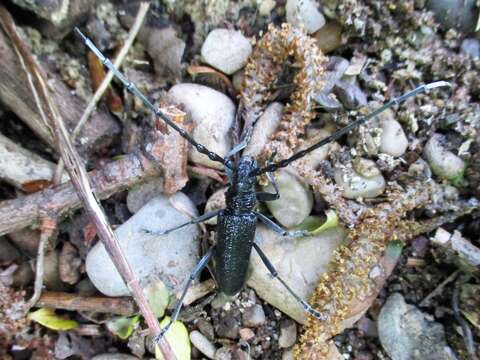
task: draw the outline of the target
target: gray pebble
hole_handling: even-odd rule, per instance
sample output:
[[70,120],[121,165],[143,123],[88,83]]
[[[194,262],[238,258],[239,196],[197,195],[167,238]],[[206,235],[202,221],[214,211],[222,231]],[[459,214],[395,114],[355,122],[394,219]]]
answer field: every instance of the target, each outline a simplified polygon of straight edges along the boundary
[[215,335],[214,334],[214,330],[213,326],[210,321],[205,320],[207,319],[199,318],[195,323],[196,326],[200,332],[204,335],[210,340],[214,340]]
[[214,344],[208,339],[203,334],[196,330],[195,330],[190,333],[190,340],[195,348],[196,348],[209,359],[214,359],[216,351],[216,348]]
[[340,80],[335,83],[334,92],[337,96],[341,103],[348,109],[355,109],[359,107],[367,105],[367,98],[365,94],[356,82],[347,81],[343,80]]
[[431,320],[428,315],[422,312],[414,306],[408,305],[400,294],[396,293],[390,296],[382,308],[378,318],[378,330],[380,342],[385,350],[392,360],[451,360],[455,359],[453,352],[446,344],[444,330],[442,325]]
[[16,260],[20,257],[20,252],[10,243],[6,237],[0,236],[0,264],[3,263],[8,263],[12,262]]
[[468,33],[474,30],[478,17],[478,9],[476,6],[476,0],[464,0],[460,2],[457,0],[429,0],[427,3],[427,8],[434,12],[436,20],[440,22],[444,29],[448,30],[451,28],[456,28],[466,33]]
[[129,190],[127,195],[126,202],[128,209],[131,213],[135,213],[143,207],[148,201],[157,196],[163,194],[164,183],[163,178],[159,177],[155,177],[141,184],[135,186],[130,189]]
[[119,353],[105,353],[107,354],[103,354],[97,355],[91,358],[91,360],[138,360],[138,358],[132,355],[125,354]]
[[219,323],[215,326],[215,329],[218,336],[223,338],[236,339],[238,336],[240,327],[239,326],[239,322],[233,315],[229,314],[224,317],[220,319]]
[[231,348],[226,347],[222,347],[217,350],[215,354],[215,360],[233,360],[233,352]]
[[263,149],[270,138],[275,132],[281,120],[283,109],[283,104],[275,102],[268,105],[264,112],[257,121],[254,128],[251,139],[243,152],[243,156],[250,156],[254,157],[258,156]]
[[480,56],[480,42],[478,39],[472,38],[467,38],[462,41],[461,47],[461,51],[475,59],[479,58]]
[[322,13],[319,11],[317,2],[313,0],[287,0],[286,9],[286,15],[287,21],[291,24],[295,26],[303,26],[309,35],[315,32],[325,25],[325,19]]
[[231,75],[243,67],[246,63],[252,51],[252,47],[249,40],[239,31],[224,29],[215,29],[209,33],[202,46],[201,51],[202,58],[204,62],[223,72],[228,75]]
[[[115,230],[120,245],[130,265],[144,287],[154,281],[162,280],[170,290],[178,291],[188,277],[198,260],[199,245],[198,241],[199,231],[196,225],[191,225],[166,235],[153,235],[145,233],[145,230],[162,231],[188,221],[193,217],[198,216],[195,207],[188,197],[179,192],[169,197],[162,195],[153,198],[125,223]],[[100,241],[90,251],[86,259],[86,268],[88,276],[97,289],[108,296],[124,296],[130,293],[112,262],[103,245]]]
[[296,324],[293,320],[289,319],[286,319],[281,321],[280,326],[280,335],[278,341],[280,349],[281,348],[288,348],[294,345],[296,341],[297,337],[297,329]]
[[254,305],[246,308],[243,314],[243,325],[249,327],[257,327],[262,325],[265,323],[266,319],[265,313],[262,306],[258,304]]

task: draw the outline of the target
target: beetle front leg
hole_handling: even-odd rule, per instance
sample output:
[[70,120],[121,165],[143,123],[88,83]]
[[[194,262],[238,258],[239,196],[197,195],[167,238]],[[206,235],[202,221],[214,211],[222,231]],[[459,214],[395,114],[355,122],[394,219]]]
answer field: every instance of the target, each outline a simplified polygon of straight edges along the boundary
[[166,235],[172,232],[189,225],[196,224],[207,221],[208,220],[218,215],[222,210],[218,210],[210,212],[204,214],[200,216],[199,217],[170,229],[162,231],[152,231],[147,229],[143,229],[144,232],[153,235]]
[[306,230],[289,230],[285,229],[271,220],[269,218],[262,214],[257,212],[254,212],[258,219],[268,227],[277,233],[283,236],[296,237],[304,237],[310,235],[310,232]]
[[253,246],[257,252],[261,259],[264,264],[272,276],[278,280],[297,301],[302,305],[303,309],[311,315],[320,320],[326,320],[326,315],[316,310],[309,304],[294,292],[282,278],[278,274],[278,272],[270,261],[266,255],[256,243],[253,243]]
[[173,312],[169,323],[165,327],[161,329],[160,333],[154,338],[154,343],[158,344],[174,322],[177,321],[180,311],[183,305],[183,302],[189,288],[194,280],[198,277],[201,272],[206,266],[214,254],[216,248],[211,247],[195,267],[192,272],[188,279],[186,284],[183,289],[181,296],[177,303]]

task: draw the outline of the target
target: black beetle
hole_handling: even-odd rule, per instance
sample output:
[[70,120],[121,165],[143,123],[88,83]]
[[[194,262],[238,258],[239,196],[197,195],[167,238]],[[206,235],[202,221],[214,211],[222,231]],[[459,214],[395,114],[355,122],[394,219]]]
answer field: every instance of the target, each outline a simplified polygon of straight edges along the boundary
[[[190,285],[208,263],[211,258],[215,257],[215,275],[220,292],[228,296],[236,295],[244,285],[252,247],[256,250],[271,275],[279,280],[296,300],[301,303],[305,311],[320,320],[324,319],[324,315],[313,308],[296,294],[282,279],[264,253],[254,241],[257,220],[261,221],[276,232],[284,236],[305,236],[309,233],[305,231],[287,231],[264,215],[254,210],[258,201],[273,201],[279,198],[278,188],[271,174],[275,170],[285,167],[316,149],[335,140],[389,108],[406,100],[411,97],[434,88],[450,86],[449,82],[439,81],[422,85],[407,93],[391,100],[371,113],[356,120],[315,144],[282,161],[270,163],[263,167],[258,166],[256,160],[250,157],[241,157],[236,164],[232,159],[247,145],[253,131],[246,131],[243,139],[224,158],[206,149],[203,145],[198,143],[159,109],[154,106],[100,51],[79,29],[75,28],[76,33],[82,38],[85,44],[123,84],[127,90],[137,97],[160,118],[194,146],[197,151],[208,156],[212,160],[223,164],[229,180],[229,187],[226,193],[226,208],[205,214],[184,224],[160,233],[147,231],[151,233],[164,235],[188,225],[200,223],[217,216],[217,227],[216,248],[210,248],[193,270],[172,315],[170,323],[164,327],[155,340],[159,342],[171,325],[178,317],[186,293]],[[275,189],[274,193],[256,191],[256,177],[262,174],[266,174]]]

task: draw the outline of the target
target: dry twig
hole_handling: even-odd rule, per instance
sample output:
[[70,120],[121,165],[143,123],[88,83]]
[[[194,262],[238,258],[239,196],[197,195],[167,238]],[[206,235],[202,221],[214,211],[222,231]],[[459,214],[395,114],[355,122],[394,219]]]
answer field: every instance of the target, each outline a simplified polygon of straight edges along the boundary
[[38,300],[37,305],[55,309],[63,309],[73,311],[78,311],[106,313],[128,316],[135,314],[138,310],[133,301],[128,298],[114,298],[99,296],[83,296],[71,293],[57,292],[44,292]]
[[43,286],[44,266],[45,250],[47,245],[49,241],[55,234],[57,229],[57,225],[56,221],[46,215],[42,220],[41,228],[41,232],[40,239],[38,247],[38,252],[36,262],[36,267],[34,288],[34,292],[30,300],[26,303],[25,310],[26,312],[35,306],[41,296]]

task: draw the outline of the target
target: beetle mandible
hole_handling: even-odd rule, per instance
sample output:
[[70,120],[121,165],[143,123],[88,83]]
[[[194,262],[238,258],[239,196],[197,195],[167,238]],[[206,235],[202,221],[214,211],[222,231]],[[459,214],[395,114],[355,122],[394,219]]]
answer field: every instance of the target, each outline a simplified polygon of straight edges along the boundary
[[[192,283],[213,257],[215,261],[214,271],[220,293],[230,296],[236,295],[244,287],[251,250],[254,248],[272,276],[276,278],[301,305],[306,312],[320,320],[324,319],[325,315],[315,309],[297,295],[280,276],[265,254],[254,241],[257,219],[276,232],[284,236],[300,237],[309,235],[308,231],[290,231],[283,228],[264,215],[254,210],[258,201],[273,201],[278,199],[280,195],[272,173],[278,169],[283,168],[314,150],[335,140],[393,106],[402,102],[411,97],[438,87],[450,87],[449,82],[438,81],[422,85],[392,100],[365,116],[357,119],[324,139],[286,159],[269,163],[261,168],[253,157],[243,156],[235,163],[234,157],[247,146],[252,134],[252,128],[248,129],[242,139],[224,158],[206,148],[196,141],[158,108],[125,77],[77,27],[75,32],[80,36],[84,43],[122,83],[128,91],[138,98],[157,116],[176,131],[201,153],[206,155],[212,160],[223,164],[229,180],[229,185],[226,195],[226,208],[207,213],[190,221],[163,232],[148,232],[158,235],[165,235],[188,225],[201,223],[217,216],[217,224],[216,247],[211,247],[194,268],[172,313],[171,320],[156,337],[156,342],[160,341],[178,316],[188,289]],[[275,189],[273,193],[256,191],[256,177],[265,173]]]

